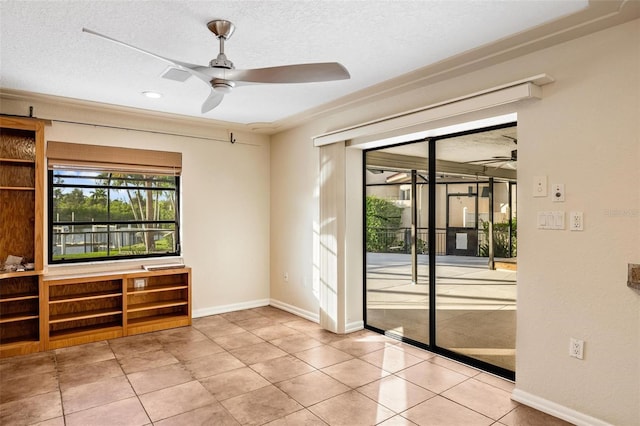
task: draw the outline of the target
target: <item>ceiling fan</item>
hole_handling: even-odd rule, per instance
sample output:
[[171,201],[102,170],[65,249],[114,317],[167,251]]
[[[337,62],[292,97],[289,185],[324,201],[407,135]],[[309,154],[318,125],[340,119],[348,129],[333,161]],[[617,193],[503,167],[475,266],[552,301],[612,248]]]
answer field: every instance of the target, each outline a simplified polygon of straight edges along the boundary
[[[486,165],[490,165],[499,163],[503,163],[496,168],[500,168],[504,167],[514,169],[517,162],[517,149],[515,149],[510,151],[510,156],[494,156],[490,158],[486,159],[478,160],[472,160],[465,163],[471,164]],[[504,137],[510,139],[513,143],[517,145],[517,138],[507,135],[501,135]]]
[[223,99],[225,94],[229,93],[237,86],[256,83],[282,84],[319,82],[349,79],[350,75],[344,66],[336,62],[298,64],[254,69],[235,69],[234,65],[226,56],[224,52],[225,41],[229,39],[235,30],[235,26],[230,21],[224,20],[212,20],[207,25],[208,29],[212,32],[219,41],[219,53],[216,58],[210,61],[209,66],[204,66],[187,63],[164,57],[96,32],[83,27],[82,31],[102,38],[148,55],[168,63],[174,67],[163,74],[164,78],[180,81],[185,81],[188,77],[193,76],[206,83],[210,88],[210,94],[202,105],[201,112],[205,113],[217,107]]

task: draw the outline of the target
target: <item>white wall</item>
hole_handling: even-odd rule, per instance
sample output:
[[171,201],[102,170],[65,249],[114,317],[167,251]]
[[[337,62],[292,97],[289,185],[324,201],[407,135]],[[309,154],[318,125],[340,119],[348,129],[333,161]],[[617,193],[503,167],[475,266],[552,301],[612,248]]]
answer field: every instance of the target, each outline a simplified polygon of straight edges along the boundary
[[[543,88],[543,100],[523,103],[510,108],[518,114],[519,183],[518,206],[519,221],[517,376],[517,398],[585,425],[600,420],[617,425],[639,425],[640,417],[640,293],[626,287],[627,263],[640,263],[640,48],[640,21],[635,21],[441,82],[389,96],[385,101],[375,100],[353,104],[351,108],[272,137],[272,297],[309,311],[317,310],[317,297],[304,280],[314,275],[312,258],[318,187],[317,149],[312,146],[311,137],[332,129],[352,125],[542,73],[549,73],[557,81]],[[584,211],[585,230],[581,232],[536,230],[536,211],[552,209]],[[362,263],[353,252],[354,262],[347,262],[347,319],[353,322],[362,310]],[[532,196],[532,182],[535,175],[547,175],[550,183],[566,184],[566,202],[560,205]],[[586,340],[585,359],[580,361],[567,356],[570,336]],[[427,128],[506,112],[502,108],[429,124]],[[295,265],[297,278],[284,287],[277,279],[279,269]],[[346,208],[348,213],[354,197],[361,197],[361,189],[348,180]],[[347,236],[357,235],[359,215],[347,214]],[[356,163],[347,157],[347,176],[351,176]],[[347,243],[350,251],[363,245]],[[281,185],[289,179],[296,179],[295,184]]]
[[[2,99],[1,113],[25,114],[31,104],[37,116],[53,120],[52,125],[45,128],[45,140],[181,152],[183,160],[181,199],[181,225],[183,257],[185,264],[193,268],[193,314],[197,316],[269,302],[269,261],[270,169],[268,137],[235,131],[236,144],[228,142],[228,128],[179,119],[157,118],[129,113],[124,114],[105,108],[88,108],[59,101],[34,99],[19,100]],[[63,267],[65,273],[110,268],[127,269],[142,262],[105,262],[98,265],[77,265]],[[85,122],[140,129],[150,129],[154,132],[125,130],[65,123],[56,120]],[[197,138],[162,134],[157,132],[202,136]],[[60,273],[58,266],[49,266],[49,273]],[[215,138],[219,141],[203,138]]]

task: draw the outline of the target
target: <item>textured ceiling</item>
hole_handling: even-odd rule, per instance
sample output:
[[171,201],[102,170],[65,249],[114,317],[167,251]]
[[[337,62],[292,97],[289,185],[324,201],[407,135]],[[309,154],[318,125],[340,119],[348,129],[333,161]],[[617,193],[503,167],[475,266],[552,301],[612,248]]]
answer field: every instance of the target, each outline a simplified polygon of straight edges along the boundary
[[[21,1],[2,0],[0,4],[0,87],[203,118],[200,108],[209,91],[203,82],[193,78],[182,83],[161,78],[167,63],[82,32],[85,27],[163,56],[184,62],[205,65],[218,54],[218,42],[205,26],[208,21],[218,18],[228,19],[236,25],[236,31],[227,43],[225,51],[237,68],[258,68],[297,63],[338,61],[351,72],[351,80],[297,85],[254,85],[239,87],[225,97],[221,105],[203,117],[242,124],[278,121],[403,74],[584,8],[587,0],[487,0],[287,1]],[[149,90],[163,93],[162,99],[148,99],[140,93]]]

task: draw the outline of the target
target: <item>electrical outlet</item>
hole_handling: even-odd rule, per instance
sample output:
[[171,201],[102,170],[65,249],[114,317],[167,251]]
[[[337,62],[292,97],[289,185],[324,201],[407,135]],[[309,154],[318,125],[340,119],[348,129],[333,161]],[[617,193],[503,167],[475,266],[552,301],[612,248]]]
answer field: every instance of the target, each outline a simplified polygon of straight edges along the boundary
[[146,285],[146,279],[144,278],[137,278],[135,279],[134,280],[134,288],[136,289],[140,289],[145,287]]
[[579,339],[574,338],[570,338],[569,353],[570,357],[573,357],[581,360],[583,359],[584,351],[584,341]]
[[573,231],[583,231],[584,229],[584,221],[583,212],[577,212],[573,211],[575,212],[570,212],[570,230]]

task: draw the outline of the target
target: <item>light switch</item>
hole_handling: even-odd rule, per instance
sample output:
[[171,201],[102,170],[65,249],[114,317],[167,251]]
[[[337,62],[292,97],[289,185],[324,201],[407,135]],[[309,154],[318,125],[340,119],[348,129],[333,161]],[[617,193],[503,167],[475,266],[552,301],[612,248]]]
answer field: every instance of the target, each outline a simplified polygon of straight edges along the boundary
[[546,197],[547,195],[547,177],[545,176],[534,176],[533,181],[533,196],[536,197]]

